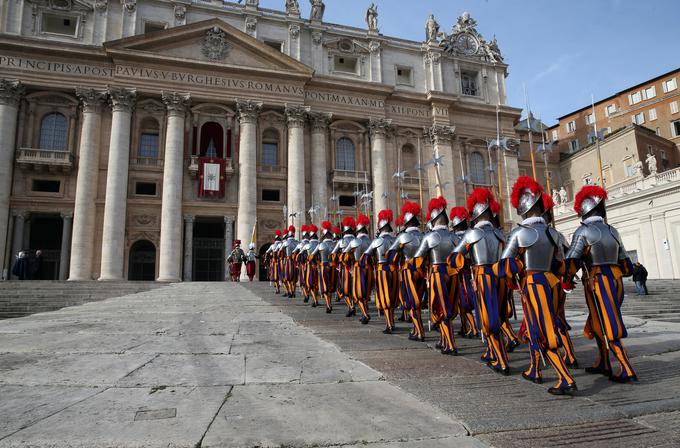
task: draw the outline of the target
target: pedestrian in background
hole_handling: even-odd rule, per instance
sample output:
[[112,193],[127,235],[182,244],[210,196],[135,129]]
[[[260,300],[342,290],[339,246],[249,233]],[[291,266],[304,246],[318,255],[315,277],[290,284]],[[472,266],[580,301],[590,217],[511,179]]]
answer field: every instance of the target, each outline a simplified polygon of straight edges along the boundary
[[12,270],[12,274],[20,280],[26,280],[31,278],[31,261],[27,251],[21,250],[23,251],[19,251],[15,258],[15,262]]
[[633,278],[638,295],[648,295],[648,290],[646,284],[648,272],[642,264],[638,262],[634,263]]

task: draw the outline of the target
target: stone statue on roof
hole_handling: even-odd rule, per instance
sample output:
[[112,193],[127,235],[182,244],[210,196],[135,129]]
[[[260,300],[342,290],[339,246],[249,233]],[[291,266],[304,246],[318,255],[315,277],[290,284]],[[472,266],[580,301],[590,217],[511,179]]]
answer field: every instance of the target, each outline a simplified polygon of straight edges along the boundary
[[426,42],[435,42],[438,40],[440,27],[433,14],[430,15],[427,21],[425,30],[426,34]]
[[650,175],[654,176],[656,175],[658,170],[657,167],[657,160],[655,155],[651,153],[649,153],[647,157],[645,162],[646,162]]
[[299,4],[298,0],[286,0],[286,13],[289,15],[295,15],[299,16],[300,12]]
[[373,31],[378,32],[378,15],[377,6],[372,2],[366,13],[366,21],[369,31]]
[[325,10],[325,5],[323,0],[310,0],[311,5],[311,9],[310,20],[318,21],[322,21]]
[[486,41],[484,44],[484,49],[485,57],[489,62],[496,63],[503,63],[504,59],[501,54],[496,37],[494,36],[493,40],[487,43]]

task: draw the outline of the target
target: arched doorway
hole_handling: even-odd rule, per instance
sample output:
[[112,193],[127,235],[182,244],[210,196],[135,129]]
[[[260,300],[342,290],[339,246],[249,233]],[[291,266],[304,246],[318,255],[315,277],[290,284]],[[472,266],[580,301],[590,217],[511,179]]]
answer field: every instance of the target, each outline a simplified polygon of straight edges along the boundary
[[269,243],[262,246],[259,251],[259,264],[258,277],[259,281],[268,281],[267,274],[267,267],[265,264],[265,255],[271,244]]
[[129,258],[129,263],[128,280],[133,281],[154,281],[156,273],[156,249],[153,243],[147,240],[139,240],[134,243],[130,249]]

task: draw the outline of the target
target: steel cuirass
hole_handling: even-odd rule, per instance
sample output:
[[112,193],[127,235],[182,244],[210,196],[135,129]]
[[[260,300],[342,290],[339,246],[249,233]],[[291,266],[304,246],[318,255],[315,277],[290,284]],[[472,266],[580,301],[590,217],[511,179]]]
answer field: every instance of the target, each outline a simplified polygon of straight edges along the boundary
[[336,243],[333,240],[327,239],[319,243],[311,253],[311,256],[316,256],[318,253],[319,259],[322,263],[326,263],[330,262],[330,257],[331,253],[334,248]]
[[514,230],[509,237],[507,245],[501,257],[502,259],[513,258],[519,254],[519,250],[523,249],[523,260],[525,269],[531,271],[537,271],[546,272],[552,270],[552,263],[555,258],[559,260],[563,260],[563,253],[558,244],[559,237],[558,232],[551,228],[543,222],[522,225]]
[[449,256],[455,248],[451,232],[447,229],[436,229],[424,236],[418,249],[414,257],[423,257],[427,256],[431,264],[436,265],[445,264]]
[[419,247],[423,237],[423,233],[418,230],[413,231],[406,231],[400,234],[392,245],[389,250],[399,250],[405,261],[409,261],[412,260]]
[[367,250],[371,244],[371,240],[366,236],[362,236],[360,237],[356,237],[352,240],[347,248],[345,248],[345,252],[352,252],[356,261],[360,260],[363,255]]
[[[465,254],[470,252],[471,262],[474,265],[488,265],[496,263],[499,259],[501,254],[505,239],[501,231],[490,224],[467,230],[458,246],[453,251]],[[467,249],[468,245],[471,248]]]
[[299,243],[293,238],[291,238],[286,240],[283,244],[282,250],[284,248],[285,256],[288,257],[292,256]]
[[345,252],[345,249],[349,246],[350,242],[354,239],[354,235],[344,235],[336,244],[333,250],[332,249],[332,253],[341,253]]
[[568,253],[566,258],[574,258],[578,259],[582,257],[587,247],[590,247],[589,255],[592,265],[609,265],[618,264],[619,259],[628,257],[621,242],[621,238],[616,230],[604,222],[601,221],[588,224],[583,224],[576,230]]
[[304,246],[303,251],[306,255],[309,259],[314,252],[316,248],[320,243],[319,240],[314,239],[309,241],[305,247]]
[[390,248],[395,241],[395,237],[390,234],[385,234],[374,239],[369,247],[366,252],[369,256],[374,256],[377,263],[382,264],[388,262],[387,253]]

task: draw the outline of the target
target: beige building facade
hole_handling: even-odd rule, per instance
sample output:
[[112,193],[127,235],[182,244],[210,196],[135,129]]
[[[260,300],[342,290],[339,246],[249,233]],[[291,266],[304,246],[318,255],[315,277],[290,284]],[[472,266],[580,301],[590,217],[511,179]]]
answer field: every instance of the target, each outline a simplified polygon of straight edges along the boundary
[[49,278],[77,280],[223,280],[227,274],[224,260],[235,238],[247,243],[254,234],[259,248],[264,250],[276,228],[330,219],[338,223],[343,215],[398,207],[404,198],[426,201],[430,195],[442,193],[452,205],[461,205],[473,185],[499,186],[491,165],[503,165],[503,182],[510,186],[519,173],[516,151],[488,149],[488,141],[496,136],[497,110],[501,135],[513,137],[520,110],[507,106],[505,80],[508,71],[496,42],[483,39],[469,13],[462,14],[450,33],[441,33],[434,17],[427,20],[425,40],[417,42],[380,35],[376,16],[368,15],[366,30],[324,23],[324,4],[315,1],[310,18],[301,17],[296,2],[285,2],[286,11],[263,10],[255,0],[241,4],[209,1],[92,2],[80,0],[0,0],[0,225],[3,276],[7,279],[14,255],[21,249],[43,249]]

